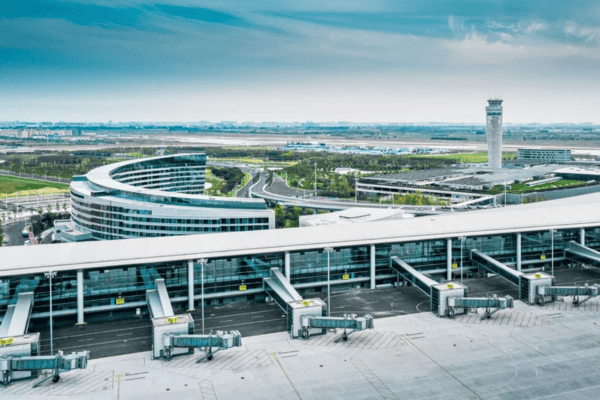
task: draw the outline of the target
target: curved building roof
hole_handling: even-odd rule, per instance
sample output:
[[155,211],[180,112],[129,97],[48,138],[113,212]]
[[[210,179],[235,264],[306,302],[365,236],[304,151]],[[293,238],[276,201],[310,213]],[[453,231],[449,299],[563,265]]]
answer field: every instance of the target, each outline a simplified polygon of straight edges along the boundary
[[[131,160],[107,165],[95,169],[89,172],[84,176],[74,176],[71,186],[75,191],[92,197],[111,196],[137,201],[146,201],[159,204],[164,203],[171,205],[194,206],[221,208],[256,209],[267,209],[265,201],[260,199],[216,197],[199,194],[191,194],[175,190],[166,190],[137,186],[119,181],[117,177],[125,171],[139,172],[161,170],[161,165],[175,162],[183,164],[187,161],[194,163],[203,161],[205,166],[206,155],[202,153],[182,154]],[[166,167],[162,172],[169,175]],[[170,177],[177,177],[174,173]]]

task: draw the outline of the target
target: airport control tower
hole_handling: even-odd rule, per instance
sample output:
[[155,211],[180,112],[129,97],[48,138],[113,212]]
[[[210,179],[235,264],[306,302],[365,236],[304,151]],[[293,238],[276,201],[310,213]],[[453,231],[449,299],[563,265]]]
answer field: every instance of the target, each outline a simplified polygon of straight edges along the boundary
[[502,104],[503,100],[499,99],[490,99],[488,107],[486,107],[486,123],[488,150],[488,166],[495,169],[502,169],[502,163]]

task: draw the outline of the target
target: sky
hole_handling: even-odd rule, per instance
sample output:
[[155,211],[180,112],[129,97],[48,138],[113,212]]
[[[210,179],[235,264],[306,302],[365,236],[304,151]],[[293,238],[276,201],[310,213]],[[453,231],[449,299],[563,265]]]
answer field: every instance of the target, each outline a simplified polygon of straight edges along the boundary
[[600,122],[600,5],[599,1],[457,0],[264,0],[153,0],[62,1],[58,0],[8,0],[0,3],[0,121],[75,121],[79,122],[170,121],[254,121],[455,122],[484,123],[487,98],[504,98],[504,120],[511,123]]

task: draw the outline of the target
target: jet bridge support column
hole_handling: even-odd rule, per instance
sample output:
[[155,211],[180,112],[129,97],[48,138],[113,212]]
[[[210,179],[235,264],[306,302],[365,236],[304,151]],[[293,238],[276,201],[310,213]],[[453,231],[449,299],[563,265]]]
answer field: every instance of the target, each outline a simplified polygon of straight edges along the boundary
[[84,285],[83,270],[79,269],[77,272],[77,325],[81,325],[85,324],[84,319]]
[[580,244],[583,246],[585,246],[585,228],[581,228],[580,231]]
[[374,244],[370,245],[370,286],[371,290],[376,288],[376,265],[375,261],[376,257],[376,249]]
[[449,282],[452,278],[452,239],[447,239],[447,279]]
[[521,241],[522,237],[521,233],[518,233],[516,237],[516,255],[517,271],[521,273],[522,265],[522,258]]
[[291,263],[289,250],[284,253],[284,258],[285,276],[291,283]]
[[188,264],[188,311],[194,311],[194,261],[189,259]]

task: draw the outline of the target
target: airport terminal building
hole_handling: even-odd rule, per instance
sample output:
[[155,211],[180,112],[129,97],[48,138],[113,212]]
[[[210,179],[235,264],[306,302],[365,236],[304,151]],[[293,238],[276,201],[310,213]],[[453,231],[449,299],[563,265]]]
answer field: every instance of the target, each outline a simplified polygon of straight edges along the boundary
[[553,163],[568,163],[572,161],[571,150],[565,149],[542,149],[524,148],[520,148],[517,152],[517,160],[525,161]]
[[[392,267],[391,257],[397,257],[417,270],[441,280],[460,279],[461,270],[464,275],[478,273],[478,265],[471,255],[474,249],[515,270],[543,268],[548,271],[552,263],[557,267],[582,262],[592,265],[600,264],[600,193],[573,198],[495,209],[423,217],[404,220],[380,221],[347,225],[193,235],[4,248],[0,277],[0,315],[4,315],[8,306],[18,293],[33,290],[35,298],[32,318],[48,317],[50,291],[45,272],[54,271],[52,298],[55,315],[77,315],[77,323],[83,323],[87,313],[137,309],[146,306],[146,291],[153,288],[156,279],[164,279],[172,304],[182,310],[197,308],[202,297],[206,305],[216,305],[239,301],[260,301],[266,298],[265,281],[273,268],[278,268],[296,290],[303,295],[326,290],[329,267],[332,290],[342,290],[359,287],[375,289],[402,284],[402,280]],[[572,250],[575,243],[580,250]]]
[[133,160],[108,165],[94,169],[84,176],[75,176],[71,184],[71,221],[59,221],[55,226],[55,239],[64,242],[74,242],[94,240],[110,240],[140,237],[158,237],[220,232],[254,231],[274,228],[274,212],[266,207],[265,200],[204,196],[206,160],[206,154],[184,154]]

